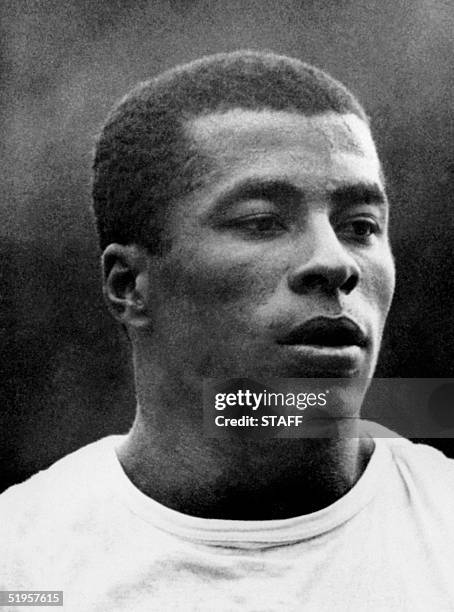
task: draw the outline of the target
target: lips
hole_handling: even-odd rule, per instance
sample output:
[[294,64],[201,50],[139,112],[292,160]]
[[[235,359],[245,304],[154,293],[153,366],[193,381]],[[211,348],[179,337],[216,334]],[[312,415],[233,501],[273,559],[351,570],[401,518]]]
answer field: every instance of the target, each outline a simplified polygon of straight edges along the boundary
[[357,346],[363,349],[367,344],[367,338],[365,334],[355,322],[346,317],[333,318],[325,317],[316,317],[295,328],[279,340],[279,344],[292,345],[306,345],[318,347],[329,347],[336,348],[340,347]]

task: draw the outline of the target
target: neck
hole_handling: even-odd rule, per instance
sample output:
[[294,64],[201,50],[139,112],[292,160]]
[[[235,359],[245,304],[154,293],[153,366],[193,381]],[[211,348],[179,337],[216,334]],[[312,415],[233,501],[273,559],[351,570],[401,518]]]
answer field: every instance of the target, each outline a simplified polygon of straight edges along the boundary
[[314,512],[330,505],[348,492],[357,481],[365,469],[373,450],[373,440],[364,438],[349,438],[250,440],[234,438],[227,440],[214,439],[204,436],[202,425],[202,407],[197,408],[189,393],[168,393],[159,393],[156,383],[152,392],[139,393],[139,408],[133,427],[119,451],[119,459],[128,477],[142,492],[166,506],[183,513],[204,518],[242,520],[261,520],[282,519]]

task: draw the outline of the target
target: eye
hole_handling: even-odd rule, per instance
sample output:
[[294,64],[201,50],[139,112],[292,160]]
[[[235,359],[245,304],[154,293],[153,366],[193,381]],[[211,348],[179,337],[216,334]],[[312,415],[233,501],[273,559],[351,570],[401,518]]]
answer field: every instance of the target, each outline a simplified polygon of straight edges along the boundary
[[354,231],[356,235],[361,236],[369,236],[378,232],[378,228],[376,223],[369,220],[358,220],[352,222],[352,226]]
[[282,232],[285,228],[283,223],[279,217],[273,214],[259,214],[261,215],[256,215],[239,218],[233,220],[228,223],[228,227],[234,228],[258,237],[267,237]]
[[350,222],[344,224],[341,228],[341,233],[349,239],[364,243],[368,243],[372,240],[373,236],[380,233],[380,227],[378,223],[375,219],[365,217],[351,220]]

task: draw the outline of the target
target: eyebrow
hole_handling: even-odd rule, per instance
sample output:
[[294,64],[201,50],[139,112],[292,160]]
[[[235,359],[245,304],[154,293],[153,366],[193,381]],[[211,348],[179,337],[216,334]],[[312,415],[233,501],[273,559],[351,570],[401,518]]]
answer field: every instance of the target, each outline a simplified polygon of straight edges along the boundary
[[242,200],[255,199],[262,199],[287,202],[289,201],[300,201],[304,194],[301,189],[286,180],[278,179],[267,179],[251,177],[241,182],[233,187],[228,189],[217,198],[216,205],[217,210],[224,210],[234,203]]
[[[242,200],[255,199],[264,199],[284,204],[301,202],[305,197],[304,189],[295,185],[284,179],[268,179],[261,177],[249,177],[219,195],[216,199],[215,211],[223,213],[233,204]],[[337,187],[328,194],[332,203],[339,208],[364,204],[372,204],[382,206],[387,205],[387,199],[383,188],[378,183],[358,182],[353,184],[349,183]]]
[[376,183],[358,182],[360,183],[342,185],[338,187],[331,192],[330,197],[331,201],[337,206],[341,207],[346,206],[353,206],[363,204],[368,204],[383,205],[387,204],[387,199],[384,190]]

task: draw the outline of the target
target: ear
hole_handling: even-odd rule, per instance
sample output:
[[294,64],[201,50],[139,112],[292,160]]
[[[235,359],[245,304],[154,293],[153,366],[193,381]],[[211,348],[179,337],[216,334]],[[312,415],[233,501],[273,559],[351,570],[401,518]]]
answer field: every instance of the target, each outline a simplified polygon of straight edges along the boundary
[[103,284],[103,295],[109,310],[116,320],[129,327],[139,328],[148,325],[151,321],[147,303],[149,282],[148,273],[149,256],[144,248],[137,245],[122,245],[114,243],[109,245],[105,250],[102,256]]

